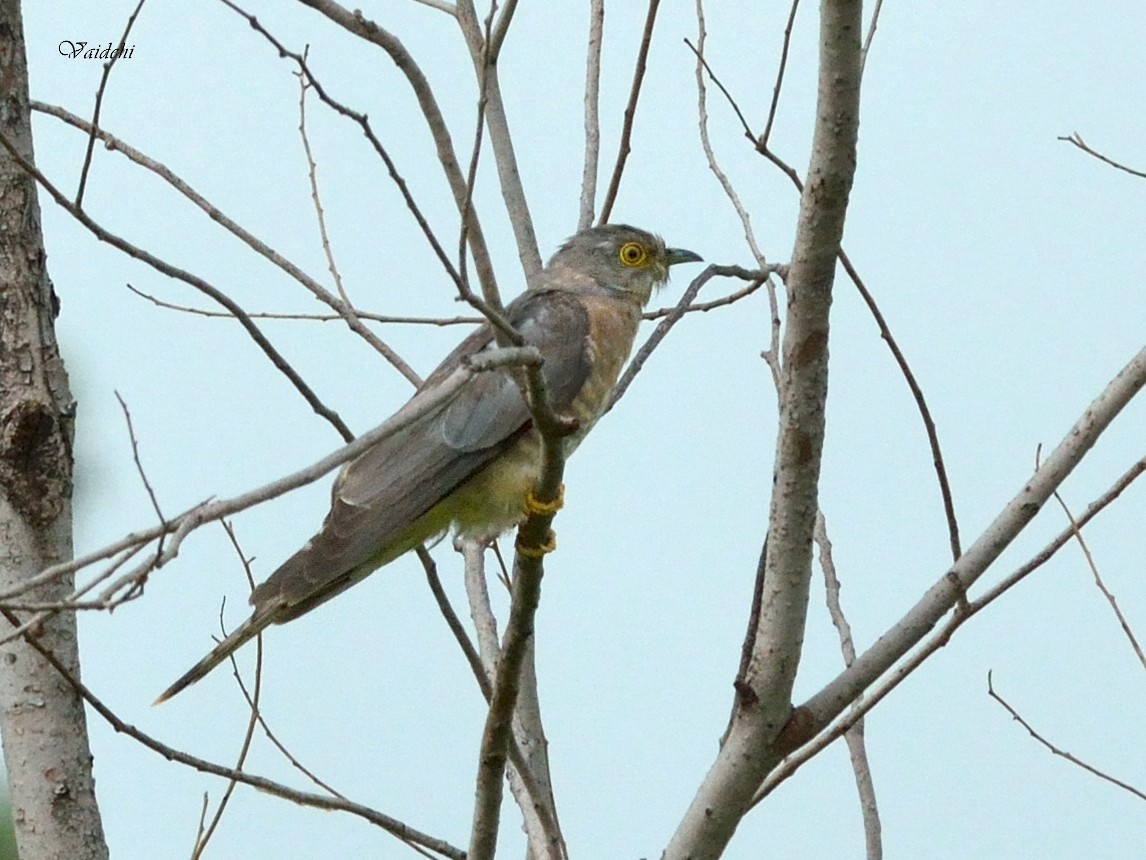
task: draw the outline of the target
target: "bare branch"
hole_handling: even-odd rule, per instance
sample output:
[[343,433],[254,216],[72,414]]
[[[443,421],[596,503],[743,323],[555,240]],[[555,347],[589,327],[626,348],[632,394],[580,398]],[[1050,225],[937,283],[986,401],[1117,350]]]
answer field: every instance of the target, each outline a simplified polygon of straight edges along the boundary
[[587,55],[584,106],[585,149],[577,231],[582,231],[591,226],[594,214],[599,164],[600,146],[599,98],[604,16],[604,0],[590,0],[590,20]]
[[104,228],[65,197],[38,169],[19,154],[5,135],[0,135],[0,144],[11,153],[14,160],[36,180],[62,208],[98,238],[131,257],[141,260],[164,275],[184,282],[205,294],[224,307],[234,316],[278,370],[286,376],[315,412],[332,424],[346,440],[354,437],[338,414],[322,403],[310,387],[270,342],[262,332],[234,300],[204,280],[155,256]]
[[[946,623],[889,674],[864,693],[864,698],[829,726],[825,725],[814,738],[790,754],[770,773],[753,799],[753,806],[760,802],[808,761],[844,734],[932,655],[946,645],[955,631],[973,616],[988,606],[1048,561],[1074,536],[1074,526],[1063,530],[1042,550],[980,597],[949,617]],[[1117,499],[1130,484],[1146,471],[1146,457],[1130,467],[1105,493],[1090,504],[1078,520],[1077,527],[1081,528]],[[816,731],[815,726],[808,720],[809,730]]]
[[992,675],[989,671],[988,676],[988,695],[995,700],[1038,742],[1055,755],[1063,758],[1090,773],[1126,791],[1142,800],[1146,800],[1146,793],[1131,785],[1109,775],[1053,744],[1036,731],[993,687]]
[[[866,749],[863,720],[857,720],[844,735],[858,791],[864,827],[867,860],[878,860],[883,857],[881,825],[871,768]],[[831,542],[827,533],[826,522],[822,511],[817,511],[814,539],[820,551],[820,563],[824,577],[827,607],[832,621],[838,632],[845,666],[850,666],[857,657],[851,630],[840,601],[840,583],[834,563]],[[856,700],[862,703],[862,697]]]
[[1085,142],[1077,132],[1069,136],[1059,136],[1057,140],[1068,142],[1090,155],[1107,164],[1131,175],[1140,178],[1146,178],[1146,172],[1133,169],[1113,160],[1090,147]]
[[696,54],[698,60],[695,73],[698,95],[698,122],[701,142],[710,170],[717,179],[733,207],[741,223],[745,238],[758,266],[762,268],[766,263],[765,257],[758,245],[750,221],[750,216],[725,173],[717,161],[711,143],[708,130],[707,93],[704,83],[704,49],[707,36],[704,17],[703,0],[696,0],[696,8],[698,23],[698,41],[696,49],[685,39],[686,43]]
[[759,146],[766,147],[771,135],[778,107],[778,103],[786,70],[794,24],[800,0],[793,0],[785,28],[780,59],[764,131],[759,138]]
[[1110,606],[1123,631],[1140,663],[1146,668],[1146,657],[1127,619],[1123,613],[1115,596],[1106,585],[1082,533],[1069,508],[1063,499],[1060,493],[1056,491],[1054,497],[1063,510],[1070,524],[1073,535],[1083,553],[1096,585]]
[[157,497],[142,465],[139,455],[138,441],[135,432],[129,408],[119,393],[115,391],[115,396],[121,407],[127,425],[134,463],[157,517],[161,523],[165,522],[165,518],[160,508]]
[[[1032,519],[1132,397],[1146,385],[1146,347],[1107,386],[1041,466],[968,550],[920,599],[917,603],[847,669],[797,709],[807,733],[798,740],[804,741],[844,710],[855,698],[928,634],[946,613],[964,599],[967,591]],[[1044,552],[957,613],[933,646],[941,647],[964,619],[983,608],[1043,563],[1075,534],[1073,527],[1064,530]],[[1081,526],[1115,497],[1146,468],[1141,460],[1101,499],[1092,505],[1078,522]],[[902,677],[927,656],[923,655],[916,663],[895,672]]]
[[[258,701],[261,693],[263,654],[262,634],[256,635],[256,648],[254,694],[251,700],[251,713],[233,769],[241,772],[248,756],[256,727],[259,721]],[[238,783],[235,779],[230,779],[210,822],[204,826],[201,821],[200,831],[190,860],[199,860],[216,830]],[[232,525],[224,520],[221,524],[238,556],[251,589],[255,587],[254,578],[250,568],[250,561],[240,546]],[[219,621],[220,629],[225,637],[227,631],[224,625],[221,606]],[[232,655],[232,668],[241,686],[241,678]]]
[[[451,860],[466,860],[466,853],[444,841],[419,831],[399,820],[360,804],[338,798],[333,798],[300,791],[257,775],[227,767],[193,756],[166,745],[121,719],[33,637],[25,637],[29,645],[37,650],[84,700],[95,711],[118,733],[125,734],[167,759],[203,772],[248,785],[266,793],[304,806],[331,811],[343,811],[359,817],[404,840],[408,840],[431,850]],[[0,613],[15,627],[20,621],[8,610],[0,609]]]
[[883,0],[876,0],[862,50],[861,69],[861,74],[866,68],[866,62],[870,48],[874,38],[883,4]]
[[649,357],[676,323],[687,313],[692,301],[707,282],[717,276],[738,278],[752,282],[754,290],[773,273],[783,271],[784,267],[772,265],[758,271],[751,270],[736,266],[724,266],[711,264],[693,280],[682,295],[676,306],[668,312],[634,356],[615,387],[612,397],[605,411],[611,410],[624,394]]
[[[488,46],[488,60],[489,64],[497,64],[504,41],[518,4],[518,0],[506,0],[505,4],[498,19],[496,26],[487,38]],[[497,4],[491,3],[491,15],[495,11]]]
[[129,17],[114,54],[104,66],[100,82],[98,86],[90,126],[89,136],[74,202],[77,208],[82,208],[84,195],[94,151],[102,105],[111,71],[122,55],[121,51],[146,0],[140,0]]
[[[386,324],[426,325],[440,327],[458,325],[478,325],[485,320],[480,316],[430,317],[421,317],[382,315],[353,308],[353,313],[360,319]],[[129,283],[124,285],[133,293],[158,307],[214,319],[234,319],[234,315],[226,311],[217,311],[189,306],[167,301],[138,289]],[[333,321],[345,321],[345,316],[338,314],[315,314],[260,312],[247,312],[249,319],[259,319],[328,322]],[[695,310],[708,310],[697,304]],[[728,297],[734,302],[737,297]],[[720,300],[725,305],[730,301]],[[713,302],[713,306],[720,306]]]
[[[556,818],[556,807],[550,787],[543,732],[540,728],[540,713],[536,712],[537,729],[532,733],[522,719],[522,703],[515,710],[512,734],[509,739],[509,756],[512,767],[509,771],[510,786],[522,814],[531,855],[539,860],[561,860],[567,857],[567,849]],[[492,702],[493,689],[489,679],[496,677],[501,651],[497,636],[497,623],[490,605],[485,576],[483,543],[477,539],[455,540],[455,547],[463,555],[465,584],[471,616],[478,634],[480,657],[466,636],[464,648],[487,702]],[[529,671],[524,671],[521,698],[536,706],[536,680]],[[539,748],[540,757],[529,756],[526,750]]]
[[648,55],[660,0],[649,0],[648,8],[627,105],[625,109],[618,154],[610,182],[602,207],[598,223],[606,223],[609,219],[618,194],[621,180],[628,156],[631,151],[631,138],[636,109],[647,64]]
[[345,288],[331,248],[318,182],[316,164],[306,129],[306,96],[308,85],[301,71],[298,75],[299,85],[299,132],[308,168],[308,175],[317,224],[319,229],[321,243],[330,273],[342,303],[339,312],[344,315],[350,328],[369,342],[400,373],[417,388],[421,385],[422,379],[391,347],[363,326],[356,314]]
[[[449,130],[427,79],[419,66],[399,39],[364,16],[361,11],[352,12],[333,0],[300,0],[303,4],[313,8],[347,31],[382,48],[396,64],[411,86],[435,143],[437,155],[451,189],[460,216],[468,221],[467,235],[483,295],[497,297],[497,286],[492,263],[478,217],[471,207],[465,215],[466,183],[457,160]],[[342,114],[358,122],[384,161],[406,199],[409,209],[412,200],[391,162],[370,128],[365,116],[339,105],[327,96],[312,76],[307,72],[308,81],[313,85],[323,101]],[[221,0],[242,15],[283,54],[302,64],[300,55],[288,51],[258,24],[256,19],[236,7],[228,0]],[[454,278],[456,271],[424,220],[418,221],[438,257]]]
[[497,56],[516,5],[516,0],[507,3],[498,24],[500,36],[496,33],[487,40],[483,35],[472,0],[458,0],[458,20],[469,50],[478,80],[484,90],[485,102],[485,118],[498,172],[500,188],[517,245],[519,258],[528,284],[533,285],[542,269],[542,264],[532,219],[519,172],[500,87],[497,63]]

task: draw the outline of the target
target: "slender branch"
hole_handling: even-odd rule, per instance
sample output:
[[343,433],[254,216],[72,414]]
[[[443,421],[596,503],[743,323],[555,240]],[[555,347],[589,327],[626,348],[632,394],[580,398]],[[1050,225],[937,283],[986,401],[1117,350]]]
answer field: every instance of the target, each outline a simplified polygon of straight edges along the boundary
[[[421,317],[383,315],[352,308],[353,312],[359,319],[386,324],[426,325],[440,327],[459,325],[475,325],[485,321],[481,316]],[[225,311],[217,311],[189,306],[167,301],[138,289],[129,283],[125,286],[133,293],[158,307],[214,319],[234,319],[233,315]],[[340,314],[318,314],[263,312],[247,312],[248,318],[259,319],[327,322],[334,321],[344,321],[345,317]],[[697,310],[708,310],[697,305]]]
[[162,524],[166,521],[158,502],[156,494],[148,478],[140,460],[138,442],[135,432],[129,408],[118,391],[114,391],[115,396],[121,407],[127,426],[132,452],[133,460],[143,485],[158,519]]
[[600,149],[599,95],[604,18],[604,0],[590,0],[590,18],[585,81],[584,112],[585,147],[582,178],[582,186],[577,231],[582,231],[591,226],[593,220],[598,177]]
[[1072,513],[1059,492],[1055,491],[1054,497],[1064,512],[1070,524],[1073,536],[1083,553],[1096,585],[1110,606],[1142,667],[1146,669],[1146,657],[1129,622],[1123,613],[1115,596],[1106,585],[1082,533]]
[[[686,39],[685,44],[693,51],[697,58],[697,65],[695,73],[698,96],[698,123],[701,142],[710,170],[715,176],[733,207],[741,224],[748,245],[758,266],[763,267],[766,263],[766,259],[757,242],[752,228],[749,214],[727,176],[717,161],[711,142],[708,129],[707,92],[704,82],[704,72],[707,66],[704,60],[704,49],[707,36],[704,14],[703,0],[696,0],[696,9],[698,24],[698,38],[696,48]],[[769,289],[773,288],[769,282]]]
[[486,38],[477,17],[472,0],[458,0],[458,21],[471,56],[477,78],[485,94],[485,119],[497,169],[500,189],[517,245],[519,258],[527,283],[532,286],[543,269],[532,219],[521,179],[500,87],[497,58],[516,5],[516,0],[507,3],[498,23],[498,31]]
[[358,317],[347,293],[332,250],[319,188],[316,163],[306,129],[306,94],[309,87],[303,74],[299,72],[299,132],[308,168],[308,176],[313,204],[321,243],[331,276],[341,300],[340,312],[345,316],[348,326],[365,339],[401,374],[417,388],[421,385],[422,379],[396,351],[366,328]]
[[[263,657],[263,647],[262,634],[256,635],[255,677],[251,713],[233,769],[241,772],[247,759],[259,719],[258,703],[261,693]],[[238,783],[235,779],[230,779],[210,822],[205,825],[201,822],[199,834],[190,860],[199,860],[216,830]],[[254,589],[255,585],[249,559],[241,548],[232,525],[224,519],[221,523],[232,546],[238,555],[250,588]],[[225,637],[226,633],[221,606],[219,618],[220,629]],[[233,654],[231,661],[236,678],[240,678]]]
[[[343,320],[352,331],[362,338],[416,386],[418,377],[395,352],[376,335],[363,325],[343,293],[341,300],[295,264],[263,242],[224,213],[165,165],[149,157],[103,129],[99,129],[96,134],[111,149],[120,152],[131,161],[157,175],[223,228],[307,289],[313,296],[335,311],[337,319]],[[68,124],[85,131],[91,128],[85,121],[61,107],[33,101],[33,109],[55,117]],[[323,234],[323,244],[329,255],[329,246],[325,236],[325,227],[320,213],[320,224]],[[339,292],[344,293],[335,268],[334,272]],[[229,312],[219,316],[233,317]]]
[[234,316],[277,369],[286,376],[315,412],[332,424],[346,440],[354,437],[338,414],[322,403],[310,387],[270,342],[258,327],[234,300],[204,280],[168,263],[105,229],[63,195],[38,169],[19,154],[6,136],[0,134],[0,144],[12,155],[13,159],[41,185],[59,206],[64,209],[100,240],[106,242],[129,256],[142,261],[163,274],[186,283],[205,294],[224,307]]
[[[864,827],[867,860],[878,860],[883,857],[881,824],[870,763],[866,749],[863,720],[857,720],[844,735],[857,787]],[[814,539],[820,551],[820,564],[824,577],[827,608],[838,633],[845,666],[850,666],[857,657],[850,625],[843,611],[840,596],[841,587],[834,562],[831,543],[822,511],[817,511]]]
[[[837,256],[869,309],[903,376],[909,387],[923,421],[931,452],[945,514],[953,560],[962,554],[957,517],[937,431],[923,392],[875,300],[842,247]],[[771,151],[767,146],[765,138],[761,137],[754,145],[756,149],[786,174],[800,193],[804,192],[804,183],[794,169]],[[747,137],[754,139],[741,111],[732,96],[715,75],[703,57],[698,52],[698,58],[713,81],[725,96],[741,121]],[[773,312],[773,330],[777,332],[779,324],[778,313]],[[773,355],[765,352],[765,356],[773,365]],[[774,376],[779,376],[774,368]]]
[[[59,661],[52,652],[45,648],[33,637],[25,637],[27,642],[43,656],[72,688],[118,733],[125,734],[168,760],[191,767],[196,770],[248,785],[266,793],[309,807],[332,811],[343,811],[359,817],[404,840],[408,840],[431,850],[451,860],[466,860],[465,852],[441,840],[410,827],[401,821],[370,808],[353,802],[300,791],[260,776],[220,765],[185,753],[163,743],[122,720],[65,667]],[[0,609],[0,613],[15,627],[20,621],[8,610]]]
[[[472,208],[464,216],[465,181],[459,165],[448,128],[425,74],[399,39],[364,16],[361,11],[352,12],[333,0],[300,0],[304,4],[314,9],[345,30],[383,49],[390,57],[410,84],[434,141],[437,155],[454,198],[460,216],[468,220],[467,236],[483,294],[488,297],[497,295],[497,285],[492,263],[478,217]],[[370,127],[365,115],[352,111],[330,98],[307,70],[308,81],[328,106],[358,123],[386,165],[412,213],[416,212],[404,182]],[[456,282],[457,273],[444,250],[418,211],[415,218],[442,265]],[[221,0],[248,20],[252,27],[274,45],[281,55],[293,59],[305,69],[298,53],[288,51],[261,26],[254,17],[243,11],[228,0]]]
[[[443,327],[461,325],[476,325],[488,320],[482,316],[429,317],[382,315],[355,308],[353,313],[361,319],[382,324],[398,324]],[[158,307],[215,319],[235,319],[228,311],[217,311],[170,302],[143,291],[130,284],[125,284],[128,290]],[[754,282],[719,299],[691,304],[685,310],[686,314],[710,311],[731,305],[755,293],[764,284]],[[343,320],[342,315],[268,312],[247,312],[248,318],[288,321],[326,322]],[[676,305],[645,311],[642,315],[642,319],[653,322],[674,312]]]
[[[991,604],[1048,561],[1074,536],[1074,527],[1063,530],[1037,554],[985,593],[948,617],[947,622],[892,671],[865,692],[863,700],[852,706],[846,714],[824,728],[811,740],[790,754],[770,773],[753,799],[753,806],[760,802],[798,770],[803,765],[844,734],[931,656],[946,645],[954,633],[968,620]],[[1111,504],[1141,475],[1146,472],[1146,457],[1130,467],[1106,492],[1089,505],[1077,522],[1079,530]]]
[[[1037,471],[1030,477],[978,539],[896,624],[889,629],[848,668],[798,708],[804,730],[793,738],[793,748],[803,742],[843,711],[853,700],[926,636],[947,612],[966,599],[966,593],[1004,549],[1013,541],[1126,405],[1146,384],[1146,348],[1142,349],[1105,388]],[[1063,531],[1048,553],[1006,578],[982,597],[961,607],[955,619],[975,613],[1022,579],[1073,536],[1073,527]],[[1112,499],[1142,471],[1140,460],[1104,498],[1103,505],[1094,504],[1080,520],[1080,525]],[[945,643],[950,634],[948,630],[936,647]]]
[[936,426],[922,389],[874,298],[845,252],[841,248],[839,256],[840,261],[867,306],[880,331],[881,338],[885,341],[910,390],[924,425],[941,496],[948,532],[949,543],[953,561],[958,560],[962,553],[958,522],[951,489],[939,440]]
[[862,50],[861,69],[861,74],[866,68],[866,62],[869,52],[877,27],[883,4],[883,0],[876,0],[872,14]]
[[[515,710],[512,734],[509,739],[509,756],[512,767],[509,771],[510,786],[523,816],[523,822],[532,858],[560,860],[567,857],[567,849],[556,818],[556,808],[548,777],[548,764],[544,757],[544,735],[540,728],[540,715],[536,714],[536,732],[530,732],[523,723],[520,704]],[[470,612],[478,637],[480,655],[475,651],[467,636],[463,646],[487,703],[492,702],[493,690],[490,680],[496,676],[502,653],[497,636],[497,623],[491,607],[485,578],[484,547],[480,540],[455,540],[455,548],[462,554],[464,561],[464,579]],[[536,703],[535,678],[526,678],[522,697]],[[536,764],[540,773],[535,772],[534,762],[525,750],[540,747],[542,759]],[[534,694],[526,697],[531,682]],[[451,606],[448,611],[457,620]],[[442,592],[439,604],[446,598]]]
[[622,129],[617,158],[607,192],[602,206],[598,223],[606,223],[609,219],[619,191],[620,184],[628,156],[631,151],[631,139],[637,105],[647,65],[647,59],[660,0],[650,0],[647,11],[628,101],[624,111]]
[[102,105],[111,71],[122,55],[119,51],[124,46],[145,1],[140,0],[128,19],[123,33],[118,43],[117,51],[103,67],[103,72],[97,90],[90,126],[90,130],[74,201],[76,207],[81,208],[94,152],[94,146],[97,135]]
[[1068,142],[1090,155],[1107,164],[1117,169],[1139,178],[1146,178],[1146,173],[1129,167],[1111,159],[1087,145],[1078,133],[1076,132],[1068,136],[1059,136],[1057,140]]
[[788,60],[795,19],[799,5],[799,0],[793,0],[784,32],[781,54],[771,100],[764,130],[759,139],[759,145],[766,147],[770,138],[778,108],[778,104]]
[[1146,792],[1140,790],[1129,784],[1109,775],[1053,744],[1036,731],[993,687],[992,673],[988,672],[988,693],[990,697],[998,702],[1028,733],[1034,739],[1055,755],[1061,757],[1088,772],[1126,791],[1142,800],[1146,801]]
[[685,314],[702,287],[715,276],[734,277],[752,282],[754,290],[772,273],[782,271],[785,267],[777,266],[770,266],[758,271],[751,270],[736,266],[723,266],[714,264],[709,266],[696,277],[685,290],[676,306],[663,315],[663,319],[636,353],[618,382],[606,411],[611,410],[625,393],[652,353],[659,345],[671,329]]
[[[488,62],[494,65],[498,61],[503,44],[518,4],[518,0],[506,0],[505,4],[498,19],[496,27],[492,29],[492,34],[487,37],[488,49]],[[496,4],[491,4],[491,15],[495,8]]]

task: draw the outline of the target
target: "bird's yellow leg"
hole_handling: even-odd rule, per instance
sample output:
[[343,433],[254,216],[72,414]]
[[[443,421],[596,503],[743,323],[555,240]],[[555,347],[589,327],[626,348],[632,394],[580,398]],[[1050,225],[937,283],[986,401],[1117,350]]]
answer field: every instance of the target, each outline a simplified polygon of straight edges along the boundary
[[[564,505],[564,496],[565,488],[563,482],[558,488],[556,498],[550,502],[539,501],[535,496],[532,488],[527,492],[524,503],[524,511],[526,515],[555,515]],[[515,544],[515,549],[521,556],[529,558],[539,558],[555,550],[557,545],[555,532],[549,528],[545,543],[536,548],[523,546],[520,542],[520,537]]]
[[528,515],[553,515],[563,508],[565,488],[563,483],[559,485],[556,498],[551,502],[542,502],[535,497],[532,488],[526,494],[524,505],[524,512]]
[[536,548],[523,546],[520,541],[520,536],[515,543],[515,549],[520,556],[527,558],[540,558],[547,554],[556,550],[557,546],[556,534],[551,528],[548,532],[545,543]]

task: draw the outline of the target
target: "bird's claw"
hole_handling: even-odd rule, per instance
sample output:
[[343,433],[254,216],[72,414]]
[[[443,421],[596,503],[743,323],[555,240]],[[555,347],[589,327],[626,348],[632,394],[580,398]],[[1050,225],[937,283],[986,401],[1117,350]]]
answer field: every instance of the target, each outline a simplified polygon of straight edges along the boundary
[[527,492],[524,504],[524,512],[528,515],[555,515],[564,505],[564,496],[565,488],[563,483],[558,486],[556,497],[552,502],[544,502],[537,499],[532,489]]
[[527,558],[541,558],[547,554],[556,550],[557,546],[556,533],[551,529],[549,529],[545,543],[538,547],[527,547],[522,545],[519,537],[515,544],[515,549],[520,556]]

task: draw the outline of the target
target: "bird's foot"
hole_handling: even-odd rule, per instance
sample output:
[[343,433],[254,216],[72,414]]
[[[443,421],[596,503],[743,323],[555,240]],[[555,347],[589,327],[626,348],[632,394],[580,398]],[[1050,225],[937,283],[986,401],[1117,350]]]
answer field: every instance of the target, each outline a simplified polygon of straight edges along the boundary
[[515,549],[520,556],[527,558],[541,558],[547,554],[556,550],[557,546],[556,533],[551,529],[549,529],[545,543],[538,547],[527,547],[522,545],[520,541],[520,535],[515,544]]
[[555,515],[564,505],[565,486],[562,482],[558,488],[556,498],[550,502],[539,501],[535,496],[532,489],[527,492],[524,504],[524,512],[528,515]]

